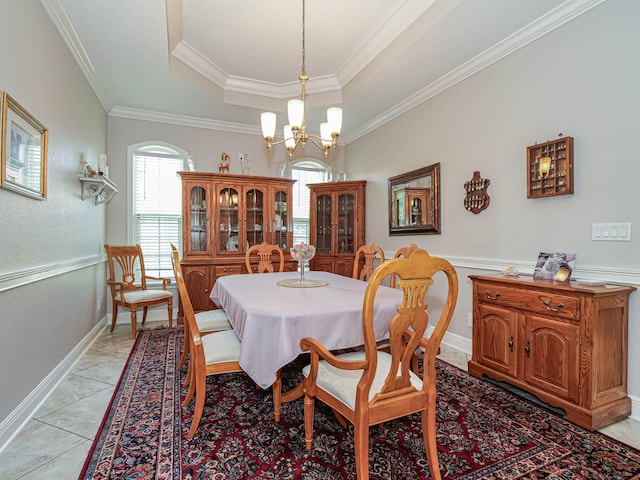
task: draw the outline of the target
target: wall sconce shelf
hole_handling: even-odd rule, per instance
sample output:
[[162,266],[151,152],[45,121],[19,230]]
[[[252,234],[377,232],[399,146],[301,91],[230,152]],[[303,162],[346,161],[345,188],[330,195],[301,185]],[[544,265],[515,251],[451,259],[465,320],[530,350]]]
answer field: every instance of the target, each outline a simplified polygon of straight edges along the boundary
[[105,176],[83,176],[79,178],[82,185],[82,200],[85,200],[89,198],[95,198],[95,205],[99,205],[108,202],[118,191],[116,184]]

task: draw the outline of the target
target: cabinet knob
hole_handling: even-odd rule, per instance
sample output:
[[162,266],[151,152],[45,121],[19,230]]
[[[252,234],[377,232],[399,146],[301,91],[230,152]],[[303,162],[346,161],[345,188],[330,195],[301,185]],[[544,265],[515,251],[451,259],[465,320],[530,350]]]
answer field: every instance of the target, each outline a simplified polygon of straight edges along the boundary
[[508,344],[510,351],[513,352],[514,344],[514,340],[513,336],[511,336],[509,341]]
[[530,347],[530,342],[528,341],[526,346],[524,348],[524,352],[526,353],[527,357],[530,357],[531,348]]
[[492,300],[496,300],[500,295],[500,293],[498,292],[495,293],[495,295],[491,295],[491,293],[488,289],[486,292],[487,298],[491,299]]

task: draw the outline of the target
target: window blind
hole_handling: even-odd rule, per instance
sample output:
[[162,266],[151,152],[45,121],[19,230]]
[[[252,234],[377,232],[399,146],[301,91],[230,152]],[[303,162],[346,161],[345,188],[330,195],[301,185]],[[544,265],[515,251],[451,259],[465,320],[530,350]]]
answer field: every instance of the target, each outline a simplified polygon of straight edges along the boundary
[[134,155],[134,229],[135,243],[140,244],[143,253],[147,275],[160,276],[173,276],[170,244],[173,243],[181,252],[182,246],[181,202],[182,200],[180,176],[176,173],[183,170],[184,159],[180,156],[157,153],[143,153],[139,152]]

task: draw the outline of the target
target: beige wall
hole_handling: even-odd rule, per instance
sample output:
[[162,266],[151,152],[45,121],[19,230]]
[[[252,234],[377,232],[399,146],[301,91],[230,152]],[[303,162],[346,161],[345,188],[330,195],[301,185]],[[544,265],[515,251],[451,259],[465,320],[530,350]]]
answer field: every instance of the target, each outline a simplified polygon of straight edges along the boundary
[[[48,199],[39,201],[2,189],[0,195],[0,336],[0,422],[15,410],[65,358],[106,313],[104,289],[106,275],[101,255],[106,229],[106,208],[81,199],[80,183],[77,177],[80,152],[95,165],[97,156],[106,151],[106,114],[40,3],[36,1],[4,1],[0,6],[0,89],[7,92],[49,129],[48,182]],[[0,441],[3,432],[0,424]]]
[[[640,138],[638,116],[640,109],[640,63],[638,59],[640,2],[613,0],[603,4],[442,93],[347,147],[348,170],[357,178],[367,178],[367,241],[379,242],[389,253],[414,241],[437,256],[449,258],[456,264],[460,278],[460,299],[449,332],[470,339],[471,328],[467,326],[467,315],[471,310],[471,286],[467,276],[473,273],[489,273],[515,263],[523,271],[532,270],[539,251],[577,252],[577,276],[640,284],[640,209],[638,205]],[[387,177],[437,162],[441,162],[442,235],[389,237],[387,217]],[[575,137],[575,194],[552,198],[526,199],[526,147],[556,137],[559,132]],[[632,295],[629,336],[629,391],[636,397],[635,406],[640,406],[640,350],[634,347],[640,339],[640,291]],[[472,178],[474,170],[492,181],[487,191],[492,200],[488,209],[475,216],[463,208],[464,182]],[[635,230],[632,242],[595,242],[591,240],[592,222],[631,222]]]
[[[577,275],[640,284],[640,257],[637,236],[629,243],[592,242],[590,233],[593,222],[631,222],[640,229],[637,187],[640,183],[637,153],[640,149],[637,114],[640,109],[640,62],[636,61],[640,37],[633,20],[640,17],[640,3],[629,0],[610,0],[348,146],[330,160],[342,169],[347,158],[350,176],[367,179],[367,240],[381,244],[390,253],[412,241],[455,262],[460,278],[460,299],[450,332],[455,339],[470,340],[471,329],[465,323],[471,304],[468,274],[493,272],[512,264],[530,270],[539,251],[577,252]],[[240,134],[154,122],[107,116],[38,1],[0,2],[0,41],[11,48],[0,48],[0,89],[8,92],[50,129],[48,200],[41,202],[0,189],[0,244],[3,248],[0,266],[0,385],[0,420],[6,419],[77,346],[106,313],[105,271],[102,256],[102,243],[129,242],[127,228],[128,170],[126,154],[128,145],[154,140],[172,143],[197,157],[199,171],[215,171],[222,150],[232,156],[231,172],[239,172],[238,153],[249,153],[253,175],[277,175],[277,164],[285,155],[281,148],[267,155],[260,134]],[[437,161],[442,164],[442,235],[391,237],[387,233],[387,178]],[[527,201],[525,187],[525,146],[553,138],[560,132],[575,137],[575,195]],[[81,151],[91,163],[107,151],[111,174],[121,190],[107,207],[81,200],[76,172]],[[629,390],[634,397],[634,413],[640,416],[640,351],[634,348],[640,337],[640,292],[633,295],[630,324]],[[463,209],[464,184],[478,170],[490,180],[491,207],[476,216]]]

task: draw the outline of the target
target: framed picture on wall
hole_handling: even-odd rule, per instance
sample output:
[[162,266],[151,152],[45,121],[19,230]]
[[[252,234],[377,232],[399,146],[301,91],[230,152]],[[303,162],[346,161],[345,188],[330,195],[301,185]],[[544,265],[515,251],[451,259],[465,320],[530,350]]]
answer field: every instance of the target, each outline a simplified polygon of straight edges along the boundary
[[46,198],[48,130],[9,95],[4,91],[0,98],[0,109],[2,113],[0,151],[0,162],[1,170],[0,185],[5,188],[27,196],[42,200]]

